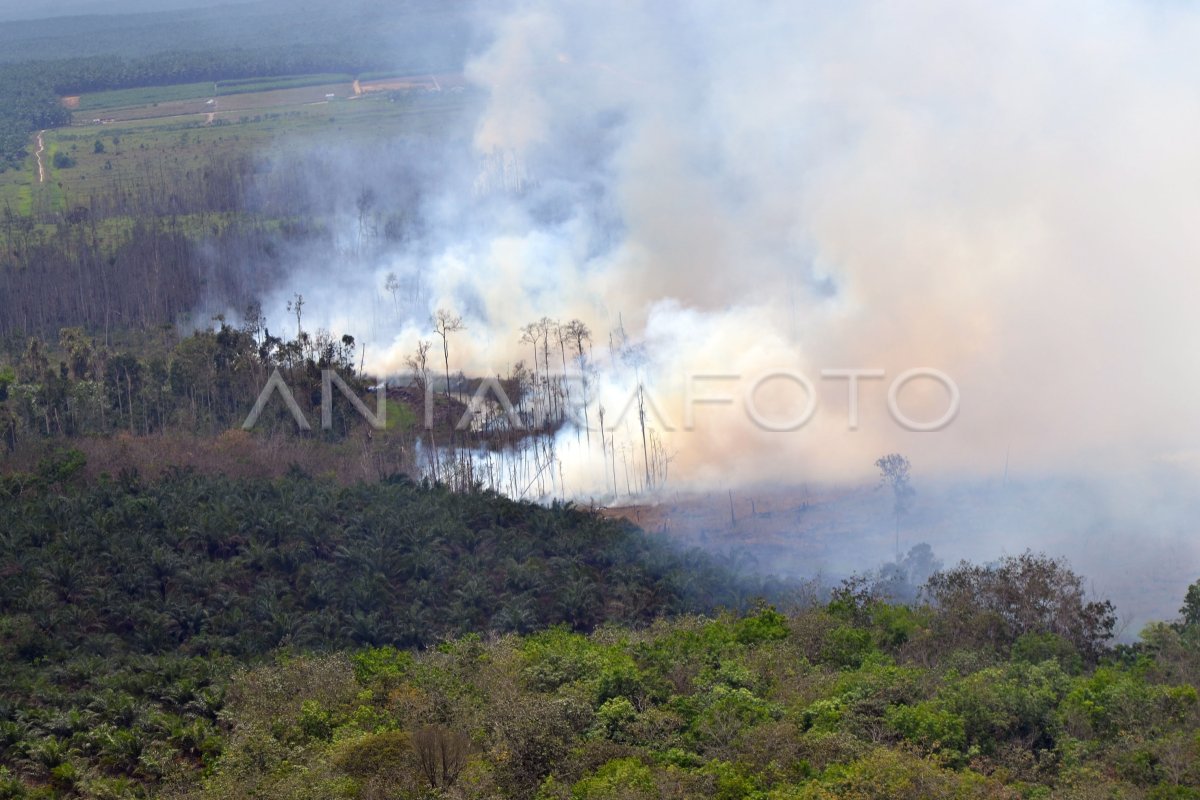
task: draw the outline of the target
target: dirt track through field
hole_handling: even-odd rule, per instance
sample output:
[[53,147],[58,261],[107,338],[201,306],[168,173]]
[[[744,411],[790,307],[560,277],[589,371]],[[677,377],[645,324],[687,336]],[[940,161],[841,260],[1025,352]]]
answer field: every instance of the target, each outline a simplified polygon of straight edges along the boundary
[[38,169],[39,183],[45,183],[45,168],[42,157],[45,150],[44,137],[45,130],[38,133],[37,140],[37,148],[35,152],[35,157]]

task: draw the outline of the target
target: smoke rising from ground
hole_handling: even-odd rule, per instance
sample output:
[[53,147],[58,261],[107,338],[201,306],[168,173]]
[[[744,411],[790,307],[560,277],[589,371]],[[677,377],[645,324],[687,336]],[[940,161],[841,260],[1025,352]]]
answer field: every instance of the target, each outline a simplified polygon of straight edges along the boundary
[[[468,330],[452,339],[453,368],[476,374],[505,374],[529,353],[519,340],[521,326],[542,317],[585,320],[593,331],[594,402],[625,407],[640,375],[665,419],[654,423],[671,455],[670,486],[702,489],[770,480],[864,481],[880,453],[903,451],[922,477],[1081,474],[1123,487],[1111,502],[1138,509],[1164,484],[1190,491],[1200,459],[1199,380],[1192,368],[1200,343],[1194,312],[1200,277],[1191,260],[1200,249],[1200,59],[1194,56],[1200,13],[1183,4],[1121,0],[993,3],[764,2],[735,8],[726,3],[490,3],[476,15],[480,46],[465,72],[480,99],[464,116],[459,138],[419,145],[417,235],[336,269],[302,274],[268,306],[279,318],[286,293],[304,291],[312,320],[366,340],[368,370],[398,373],[418,339],[431,339],[428,314],[445,307],[464,315]],[[915,367],[936,367],[961,389],[961,412],[938,433],[905,432],[887,413],[887,387],[896,376]],[[742,393],[757,378],[782,369],[811,378],[820,402],[812,421],[796,433],[765,433],[742,410]],[[565,484],[572,493],[605,495],[612,483],[593,450],[564,446]],[[822,369],[883,368],[886,379],[862,381],[859,430],[847,430],[847,382],[821,379]],[[683,431],[688,375],[743,375],[737,384],[706,384],[700,395],[733,397],[733,406],[697,405],[694,431]],[[900,403],[915,420],[937,418],[946,408],[945,392],[930,381],[914,381]],[[757,396],[766,417],[788,418],[807,402],[799,386],[776,380]],[[621,326],[643,357],[635,370],[610,350],[610,332]],[[346,241],[353,241],[353,194],[345,195]],[[383,286],[390,273],[406,288],[390,294]],[[635,442],[635,413],[619,434]]]

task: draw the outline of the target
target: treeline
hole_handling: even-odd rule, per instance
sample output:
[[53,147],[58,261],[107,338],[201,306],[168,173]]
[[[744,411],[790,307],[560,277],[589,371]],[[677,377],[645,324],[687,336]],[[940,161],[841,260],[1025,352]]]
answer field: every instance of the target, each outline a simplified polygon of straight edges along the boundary
[[[356,340],[350,335],[336,337],[326,331],[302,332],[293,340],[275,336],[263,326],[260,312],[253,306],[246,311],[247,322],[237,328],[221,322],[217,329],[200,331],[173,344],[166,353],[138,356],[105,345],[78,328],[63,329],[57,342],[47,343],[36,337],[28,338],[14,366],[0,368],[0,454],[18,452],[25,441],[100,436],[123,432],[142,437],[180,431],[212,435],[241,425],[272,374],[278,370],[305,416],[319,419],[323,370],[334,370],[357,394],[365,394],[368,384],[356,375]],[[259,431],[296,430],[296,422],[278,398],[261,419]],[[326,434],[337,439],[365,425],[346,402],[334,406],[334,427]]]
[[461,52],[465,44],[467,12],[463,0],[349,0],[335,5],[321,0],[253,0],[249,2],[148,11],[140,13],[114,13],[112,5],[101,13],[73,16],[56,15],[52,18],[5,22],[0,29],[0,63],[111,55],[138,58],[174,51],[216,51],[269,48],[305,48],[314,45],[346,48],[353,45],[380,53],[392,49],[391,68],[440,69],[447,65],[432,56],[439,52],[454,62],[455,52]]
[[385,53],[371,53],[349,45],[319,45],[282,49],[274,45],[262,48],[209,51],[179,50],[133,59],[105,56],[37,63],[25,67],[36,67],[56,93],[63,95],[118,89],[262,77],[271,77],[309,73],[352,73],[385,67],[393,60]]
[[35,67],[19,67],[5,66],[0,68],[0,172],[18,167],[27,156],[31,135],[38,130],[63,126],[70,123],[71,115],[61,104],[51,82],[39,75]]

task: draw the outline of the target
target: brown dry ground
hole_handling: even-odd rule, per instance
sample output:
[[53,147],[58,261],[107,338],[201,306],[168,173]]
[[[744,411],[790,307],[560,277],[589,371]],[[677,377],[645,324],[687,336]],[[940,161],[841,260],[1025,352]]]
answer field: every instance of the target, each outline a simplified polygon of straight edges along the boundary
[[452,73],[438,73],[432,74],[416,75],[360,82],[356,81],[353,87],[356,94],[364,94],[376,92],[390,91],[439,90],[445,91],[466,86],[466,82],[462,74]]
[[[85,478],[95,480],[104,475],[112,477],[134,472],[143,477],[153,479],[174,468],[194,469],[199,472],[223,474],[238,478],[276,478],[296,467],[311,475],[328,478],[343,484],[377,480],[411,465],[411,445],[404,436],[360,436],[334,443],[290,432],[270,435],[231,429],[215,437],[180,433],[146,436],[124,434],[71,440],[67,445],[82,452],[86,459]],[[0,458],[0,473],[35,472],[38,462],[65,444],[44,442],[42,447],[21,447],[16,454]]]
[[658,502],[611,506],[600,511],[604,516],[625,519],[652,533],[661,533],[681,543],[723,553],[730,553],[758,571],[789,575],[842,574],[890,560],[894,549],[887,497],[871,487],[832,488],[800,485],[795,487],[769,487],[705,493],[675,493]]

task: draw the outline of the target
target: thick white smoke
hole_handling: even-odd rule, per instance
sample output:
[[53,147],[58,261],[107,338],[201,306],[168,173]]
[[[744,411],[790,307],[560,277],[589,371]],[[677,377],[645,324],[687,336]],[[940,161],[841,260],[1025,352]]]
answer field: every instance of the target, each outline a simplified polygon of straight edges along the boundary
[[[1150,2],[878,3],[609,3],[522,2],[488,10],[479,23],[491,42],[470,64],[466,75],[489,99],[473,126],[475,170],[488,163],[505,186],[517,169],[535,188],[479,200],[446,192],[430,209],[431,232],[420,260],[430,289],[425,304],[464,312],[469,330],[455,343],[455,369],[497,373],[522,356],[519,327],[541,317],[585,319],[596,333],[595,360],[600,366],[619,315],[632,339],[645,344],[647,388],[674,427],[683,427],[688,374],[742,374],[737,383],[704,383],[696,394],[733,396],[733,406],[697,406],[694,431],[667,434],[674,478],[683,485],[796,476],[860,477],[880,452],[902,450],[927,470],[996,473],[1004,466],[1037,471],[1196,461],[1200,435],[1189,364],[1200,338],[1193,314],[1200,274],[1190,263],[1200,232],[1192,220],[1200,206],[1200,64],[1192,53],[1200,14],[1182,5]],[[938,433],[908,433],[887,413],[887,387],[909,367],[944,370],[962,390],[960,416]],[[756,379],[783,369],[811,378],[820,400],[815,418],[799,432],[766,434],[750,423],[741,396]],[[861,425],[848,431],[846,380],[821,380],[822,369],[882,368],[887,378],[861,382]],[[379,371],[397,370],[428,324],[415,314],[403,332],[367,356]],[[808,402],[801,387],[777,378],[759,396],[765,417],[780,421]],[[908,416],[929,421],[948,407],[936,382],[910,383],[900,401]],[[380,276],[414,255],[401,253],[371,272],[371,291],[379,292]],[[628,374],[611,374],[611,405],[629,393]]]
[[[427,315],[441,307],[463,314],[468,328],[452,341],[452,369],[500,375],[529,354],[519,328],[542,317],[585,320],[594,334],[593,408],[627,409],[639,375],[664,419],[649,418],[670,461],[669,489],[775,482],[869,480],[878,455],[896,450],[910,456],[920,477],[1089,475],[1127,492],[1105,495],[1105,519],[1163,526],[1194,562],[1179,515],[1146,516],[1162,487],[1191,492],[1200,460],[1198,269],[1200,201],[1200,11],[1186,4],[1154,0],[842,2],[765,1],[751,4],[523,0],[489,5],[477,15],[482,46],[465,74],[486,100],[424,171],[420,237],[330,281],[309,275],[310,316],[366,340],[368,370],[397,373],[419,339],[432,339]],[[934,434],[905,431],[887,411],[887,388],[905,369],[941,369],[961,391],[961,413]],[[772,433],[751,422],[742,395],[759,378],[781,371],[801,373],[812,382],[820,405],[810,422],[797,432]],[[562,440],[563,479],[570,493],[602,496],[612,491],[614,465],[570,431]],[[756,395],[765,418],[793,418],[808,399],[796,383],[779,377]],[[917,380],[902,392],[900,406],[914,420],[936,419],[947,407],[946,392],[931,380]],[[849,430],[846,380],[821,379],[822,369],[886,370],[885,379],[861,381],[859,429]],[[635,408],[616,432],[622,459],[635,474],[643,468]],[[611,333],[620,326],[644,356],[637,372],[610,352]],[[696,404],[687,432],[689,379],[695,375],[739,375],[741,380],[692,383],[695,397],[731,397],[733,405]],[[407,300],[397,305],[384,287],[387,274],[399,275]]]

